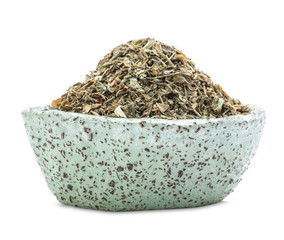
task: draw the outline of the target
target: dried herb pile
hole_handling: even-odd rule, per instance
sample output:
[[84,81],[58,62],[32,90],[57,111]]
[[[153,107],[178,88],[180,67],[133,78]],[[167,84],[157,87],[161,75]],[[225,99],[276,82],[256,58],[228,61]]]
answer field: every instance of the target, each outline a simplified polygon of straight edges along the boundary
[[52,107],[61,110],[96,115],[100,115],[112,117],[137,118],[187,119],[206,118],[216,118],[229,116],[239,114],[248,114],[249,110],[246,106],[242,105],[240,101],[229,97],[218,84],[214,84],[209,76],[195,68],[195,64],[181,51],[174,47],[169,46],[153,39],[149,38],[130,41],[115,48],[100,61],[95,71],[93,71],[87,76],[85,81],[77,83],[70,87],[67,92],[58,99],[52,102]]

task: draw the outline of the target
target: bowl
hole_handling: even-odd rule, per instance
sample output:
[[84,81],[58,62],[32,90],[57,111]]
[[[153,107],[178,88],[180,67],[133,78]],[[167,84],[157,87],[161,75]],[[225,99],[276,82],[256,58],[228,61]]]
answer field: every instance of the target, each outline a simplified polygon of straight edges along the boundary
[[265,112],[254,105],[248,105],[251,110],[249,115],[238,115],[214,119],[195,119],[179,120],[114,118],[53,110],[49,106],[29,108],[22,112],[27,134],[38,163],[42,171],[49,188],[61,203],[79,207],[113,211],[160,209],[196,207],[216,203],[222,200],[232,192],[240,181],[242,176],[256,152],[265,122]]

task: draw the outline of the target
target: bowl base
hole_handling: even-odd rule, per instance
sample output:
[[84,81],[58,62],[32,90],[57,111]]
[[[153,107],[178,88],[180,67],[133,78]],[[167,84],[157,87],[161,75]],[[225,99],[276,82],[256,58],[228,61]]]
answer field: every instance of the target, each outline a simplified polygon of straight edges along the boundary
[[138,206],[140,205],[132,206],[131,205],[122,207],[117,207],[110,205],[99,206],[94,204],[95,205],[87,205],[69,201],[63,200],[57,197],[57,200],[62,204],[68,206],[86,209],[97,210],[101,211],[116,212],[137,211],[159,210],[173,209],[194,208],[202,207],[212,205],[221,202],[224,198],[206,202],[200,203],[193,203],[185,205],[185,204],[181,205],[181,204],[173,206],[173,204],[169,205],[159,205],[159,204],[155,206],[151,205],[147,206]]

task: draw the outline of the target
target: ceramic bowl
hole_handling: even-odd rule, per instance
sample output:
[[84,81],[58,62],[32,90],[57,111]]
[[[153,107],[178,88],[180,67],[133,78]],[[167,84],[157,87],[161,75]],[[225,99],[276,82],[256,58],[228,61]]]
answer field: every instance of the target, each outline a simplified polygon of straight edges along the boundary
[[113,118],[53,110],[49,106],[30,108],[22,112],[28,137],[49,188],[61,203],[86,208],[114,211],[157,209],[195,207],[219,202],[234,190],[248,166],[258,147],[265,121],[264,111],[250,104],[251,113],[247,115],[238,115],[229,117],[214,119],[180,120]]

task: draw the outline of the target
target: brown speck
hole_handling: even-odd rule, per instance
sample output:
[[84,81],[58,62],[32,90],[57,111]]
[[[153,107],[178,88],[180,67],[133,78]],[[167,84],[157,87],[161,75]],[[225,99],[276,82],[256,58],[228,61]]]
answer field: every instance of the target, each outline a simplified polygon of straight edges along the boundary
[[108,185],[111,187],[114,187],[115,186],[115,182],[113,180],[111,181],[110,181]]
[[169,153],[167,153],[162,157],[166,158],[169,158]]
[[171,174],[171,168],[169,168],[167,172],[170,176]]
[[68,178],[68,175],[65,171],[63,174],[63,178]]
[[198,127],[195,132],[196,133],[200,131],[200,127]]
[[124,168],[120,166],[117,168],[117,172],[120,172],[124,170]]
[[90,133],[91,129],[89,128],[84,127],[84,131],[87,133]]
[[67,188],[72,191],[73,190],[73,186],[69,184],[68,183]]
[[88,141],[92,141],[93,137],[93,135],[94,134],[90,133],[88,135]]
[[160,139],[160,136],[158,135],[157,136],[156,134],[155,139],[157,143]]
[[178,173],[178,176],[179,178],[183,176],[183,171],[181,169]]
[[127,164],[127,166],[128,170],[132,170],[133,168],[133,164]]
[[207,184],[210,189],[213,189],[213,187],[211,183],[209,183]]
[[60,152],[63,158],[65,158],[66,152],[63,150],[58,151]]

